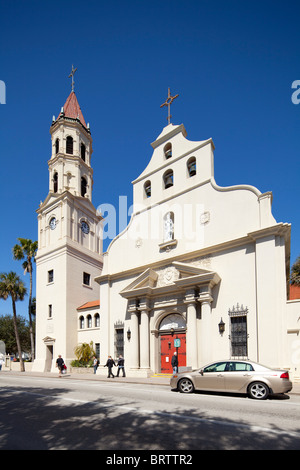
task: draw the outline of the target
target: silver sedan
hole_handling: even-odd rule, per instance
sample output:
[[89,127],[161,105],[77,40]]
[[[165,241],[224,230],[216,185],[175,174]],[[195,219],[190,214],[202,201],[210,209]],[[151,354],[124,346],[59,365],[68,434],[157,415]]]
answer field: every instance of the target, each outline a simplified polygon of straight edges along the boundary
[[262,400],[267,398],[271,394],[280,394],[289,392],[292,388],[292,383],[289,378],[289,373],[285,370],[277,370],[269,368],[251,361],[235,360],[226,360],[212,363],[200,369],[193,371],[181,373],[175,373],[170,380],[171,388],[176,389],[183,393],[190,393],[196,390],[247,394],[252,398]]

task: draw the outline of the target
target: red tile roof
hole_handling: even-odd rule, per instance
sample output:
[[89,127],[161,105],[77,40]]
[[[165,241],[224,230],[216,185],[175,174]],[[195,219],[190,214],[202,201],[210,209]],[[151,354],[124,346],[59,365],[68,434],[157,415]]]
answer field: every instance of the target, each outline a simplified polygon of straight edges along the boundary
[[80,310],[88,308],[96,307],[100,307],[100,300],[97,300],[93,301],[87,302],[81,306],[76,309],[79,310]]
[[292,284],[294,285],[290,285],[290,294],[289,299],[291,300],[295,300],[300,299],[300,286],[298,285]]
[[[68,97],[64,106],[64,114],[65,116],[70,118],[77,119],[78,118],[82,124],[86,127],[87,127],[80,107],[76,96],[74,91],[72,91]],[[59,119],[60,116],[61,118],[61,113],[60,113],[57,119]]]

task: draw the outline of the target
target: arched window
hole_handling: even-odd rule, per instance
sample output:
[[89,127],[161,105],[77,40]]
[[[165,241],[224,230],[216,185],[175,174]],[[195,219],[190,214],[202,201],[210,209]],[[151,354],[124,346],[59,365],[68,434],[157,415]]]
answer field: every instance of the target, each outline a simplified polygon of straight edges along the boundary
[[163,177],[164,187],[166,189],[172,186],[173,186],[173,172],[172,170],[168,170],[164,173]]
[[170,212],[166,213],[163,219],[164,229],[164,242],[171,241],[169,240],[174,240],[174,214],[173,212]]
[[92,328],[92,319],[91,315],[88,315],[87,318],[87,328]]
[[59,151],[59,139],[57,138],[55,142],[55,149],[56,155]]
[[58,189],[58,173],[56,172],[54,173],[53,182],[53,187],[54,193],[57,193]]
[[164,154],[166,159],[168,159],[172,157],[172,145],[171,143],[167,143],[164,148]]
[[151,181],[149,180],[145,182],[144,187],[145,195],[147,198],[151,197]]
[[69,135],[66,139],[66,153],[69,154],[73,154],[73,138],[70,136]]
[[188,172],[189,177],[196,175],[196,159],[195,157],[191,157],[187,162],[187,166]]
[[94,326],[96,327],[100,327],[100,317],[99,313],[96,313],[94,316]]
[[86,155],[86,148],[84,144],[82,142],[81,145],[81,158],[85,163],[86,159],[85,161]]
[[87,182],[85,178],[86,177],[81,177],[81,196],[84,197],[87,191]]
[[184,330],[186,329],[186,323],[183,317],[179,314],[171,314],[167,316],[160,322],[159,329],[161,331],[167,331],[172,329],[177,330],[181,329]]
[[80,316],[79,321],[79,327],[80,329],[84,329],[84,317],[82,316]]

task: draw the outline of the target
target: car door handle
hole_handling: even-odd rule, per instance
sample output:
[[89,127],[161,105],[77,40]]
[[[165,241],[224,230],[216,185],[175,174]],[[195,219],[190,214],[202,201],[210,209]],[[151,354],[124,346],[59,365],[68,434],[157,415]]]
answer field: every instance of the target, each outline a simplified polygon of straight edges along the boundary
[[223,374],[217,374],[217,377],[223,377]]
[[250,374],[246,374],[248,373],[242,375],[245,376],[247,377],[252,375]]

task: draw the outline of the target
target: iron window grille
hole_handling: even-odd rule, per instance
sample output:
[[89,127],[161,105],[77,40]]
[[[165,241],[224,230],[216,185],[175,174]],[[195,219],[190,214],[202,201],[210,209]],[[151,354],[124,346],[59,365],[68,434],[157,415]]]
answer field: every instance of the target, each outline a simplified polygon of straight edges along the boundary
[[230,336],[229,336],[231,344],[231,357],[244,358],[248,358],[248,342],[247,321],[248,307],[244,308],[242,304],[240,307],[238,303],[237,306],[230,309],[228,313],[230,318]]
[[120,354],[121,355],[124,356],[124,323],[120,321],[119,321],[114,324],[114,350],[115,358],[118,358]]

